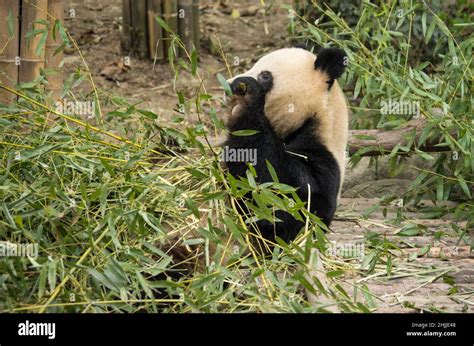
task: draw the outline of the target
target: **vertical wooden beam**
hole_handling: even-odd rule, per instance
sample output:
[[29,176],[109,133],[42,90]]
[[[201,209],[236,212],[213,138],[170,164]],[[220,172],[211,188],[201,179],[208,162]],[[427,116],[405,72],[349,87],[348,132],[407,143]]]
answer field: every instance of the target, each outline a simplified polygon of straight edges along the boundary
[[[19,55],[19,43],[20,39],[19,34],[19,22],[20,0],[2,0],[0,3],[0,84],[12,88],[18,83],[18,66],[15,62],[15,60]],[[0,102],[5,103],[9,103],[16,100],[16,95],[12,94],[5,90],[1,89],[0,92]]]
[[122,0],[122,41],[121,39],[123,49],[125,50],[128,55],[130,51],[132,46],[131,29],[131,5],[130,0]]
[[155,59],[159,60],[164,59],[164,52],[163,31],[161,27],[156,20],[155,17],[158,16],[162,17],[162,0],[148,0],[147,4],[148,14],[148,32],[149,40],[148,38],[149,48],[149,55],[151,59],[155,60]]
[[[163,17],[173,33],[176,34],[178,33],[178,25],[177,18],[178,4],[177,0],[164,0],[163,9]],[[169,55],[169,50],[171,46],[171,34],[165,31],[165,51],[166,55]],[[175,53],[178,54],[178,52]]]
[[142,58],[148,56],[147,30],[147,19],[146,0],[132,0],[131,3],[131,11],[132,33],[132,47],[138,54]]
[[200,27],[199,20],[200,16],[199,7],[199,0],[193,0],[192,16],[193,20],[192,29],[193,37],[193,41],[195,49],[198,50],[200,49]]
[[20,53],[21,63],[20,61],[19,76],[19,82],[22,83],[31,81],[39,77],[41,68],[44,68],[45,55],[45,50],[43,49],[36,55],[36,51],[41,42],[43,34],[34,35],[29,37],[26,35],[36,29],[44,28],[46,26],[36,23],[39,20],[47,21],[47,0],[23,0],[22,3],[21,30]]
[[[178,14],[177,18],[178,22],[178,32],[181,39],[188,54],[190,54],[193,48],[193,0],[178,0]],[[186,58],[187,56],[184,50],[180,49],[180,57]]]

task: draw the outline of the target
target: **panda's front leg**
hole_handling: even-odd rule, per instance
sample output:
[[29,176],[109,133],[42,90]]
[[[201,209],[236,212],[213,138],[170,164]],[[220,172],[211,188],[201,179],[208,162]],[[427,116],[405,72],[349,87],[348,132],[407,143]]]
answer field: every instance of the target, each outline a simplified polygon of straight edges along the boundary
[[335,158],[318,137],[318,121],[314,118],[310,117],[300,128],[285,138],[285,150],[287,154],[292,155],[304,165],[305,169],[298,167],[299,173],[295,172],[293,175],[301,189],[298,193],[303,200],[308,200],[308,188],[310,189],[311,199],[310,210],[322,219],[325,224],[329,226],[334,216],[337,204],[337,197],[339,189],[341,175],[339,166]]

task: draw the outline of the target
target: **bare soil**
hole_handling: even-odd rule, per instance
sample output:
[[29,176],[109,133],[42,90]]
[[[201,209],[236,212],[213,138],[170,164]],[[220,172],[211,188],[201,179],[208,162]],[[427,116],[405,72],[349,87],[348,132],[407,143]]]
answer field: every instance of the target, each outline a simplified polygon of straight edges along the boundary
[[[122,9],[120,0],[101,2],[90,0],[69,0],[65,2],[66,17],[74,10],[75,18],[66,18],[66,25],[76,41],[88,65],[98,89],[110,94],[118,95],[132,102],[141,102],[141,107],[157,113],[163,124],[168,123],[172,117],[172,109],[176,107],[177,100],[176,91],[181,91],[185,96],[192,97],[201,82],[187,71],[181,71],[178,79],[174,85],[174,74],[167,61],[159,61],[155,63],[150,59],[141,59],[123,50],[121,46]],[[199,54],[199,72],[204,82],[204,89],[210,94],[222,96],[222,89],[215,75],[221,73],[227,78],[232,74],[248,69],[254,61],[265,52],[289,45],[286,38],[287,12],[275,5],[265,14],[256,1],[245,0],[237,2],[211,1],[200,1],[201,48]],[[123,61],[126,56],[131,56],[130,70],[125,70],[115,79],[100,74],[111,63]],[[65,59],[65,76],[83,64],[77,52],[72,51]],[[194,114],[189,114],[187,121],[192,122],[196,121]],[[236,9],[240,15],[237,19],[230,14]],[[215,49],[220,46],[225,54],[225,58]],[[84,93],[91,92],[85,88]],[[221,107],[217,102],[216,107]]]

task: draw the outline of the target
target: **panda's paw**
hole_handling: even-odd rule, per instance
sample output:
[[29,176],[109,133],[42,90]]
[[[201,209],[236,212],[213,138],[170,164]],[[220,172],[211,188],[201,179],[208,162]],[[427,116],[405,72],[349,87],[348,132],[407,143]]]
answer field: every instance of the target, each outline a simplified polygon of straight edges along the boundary
[[263,116],[263,111],[265,103],[265,91],[261,85],[253,77],[238,77],[230,85],[232,92],[232,97],[229,104],[231,109],[228,121],[230,125],[239,121],[239,122],[248,117],[257,118]]

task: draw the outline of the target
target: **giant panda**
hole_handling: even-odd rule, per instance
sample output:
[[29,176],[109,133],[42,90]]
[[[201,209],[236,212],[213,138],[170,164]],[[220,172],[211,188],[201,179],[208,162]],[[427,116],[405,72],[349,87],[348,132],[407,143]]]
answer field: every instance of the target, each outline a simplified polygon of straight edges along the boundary
[[[348,109],[344,95],[337,82],[346,67],[346,54],[341,50],[333,48],[320,50],[318,57],[304,48],[284,48],[272,52],[260,58],[251,69],[228,80],[232,95],[228,106],[229,114],[225,120],[229,133],[223,145],[227,150],[238,149],[257,149],[257,158],[254,167],[257,174],[256,181],[263,183],[273,180],[267,168],[266,159],[270,162],[276,172],[280,182],[297,188],[300,199],[307,202],[311,198],[310,209],[329,227],[334,215],[338,197],[344,176],[346,147],[348,132]],[[204,268],[204,249],[202,243],[195,246],[181,245],[187,237],[195,238],[201,235],[170,231],[170,235],[161,243],[157,245],[173,258],[173,264],[177,274],[165,273],[175,279],[189,275]],[[272,245],[276,236],[287,242],[293,241],[304,224],[283,211],[277,211],[274,216],[282,222],[259,221],[250,225]],[[233,177],[245,177],[249,163],[226,161],[224,165]],[[240,130],[254,130],[259,131],[252,136],[238,136],[233,134]],[[243,214],[249,213],[244,200],[239,200],[238,209]],[[267,247],[257,242],[254,251],[265,255]],[[232,255],[224,254],[225,262]],[[207,219],[202,221],[204,228]],[[223,243],[227,243],[228,239],[223,239]]]
[[[310,211],[316,215],[329,227],[334,216],[338,198],[344,177],[346,148],[348,135],[348,109],[345,97],[337,81],[344,71],[347,64],[347,57],[343,50],[335,48],[327,48],[320,51],[317,56],[304,48],[284,48],[272,52],[260,58],[251,69],[227,81],[232,92],[229,117],[226,121],[229,134],[224,144],[227,150],[257,149],[256,161],[253,165],[257,175],[256,180],[260,183],[273,181],[265,161],[270,162],[278,176],[279,182],[298,188],[298,195],[302,201],[310,201]],[[272,222],[264,220],[256,222],[255,227],[265,239],[273,242],[277,236],[287,242],[293,241],[304,224],[286,212],[278,211],[275,215],[280,221]],[[247,162],[224,162],[227,168],[234,177],[246,177]],[[236,135],[238,130],[256,130],[255,134],[248,136]],[[240,208],[245,215],[248,211],[242,202]]]

